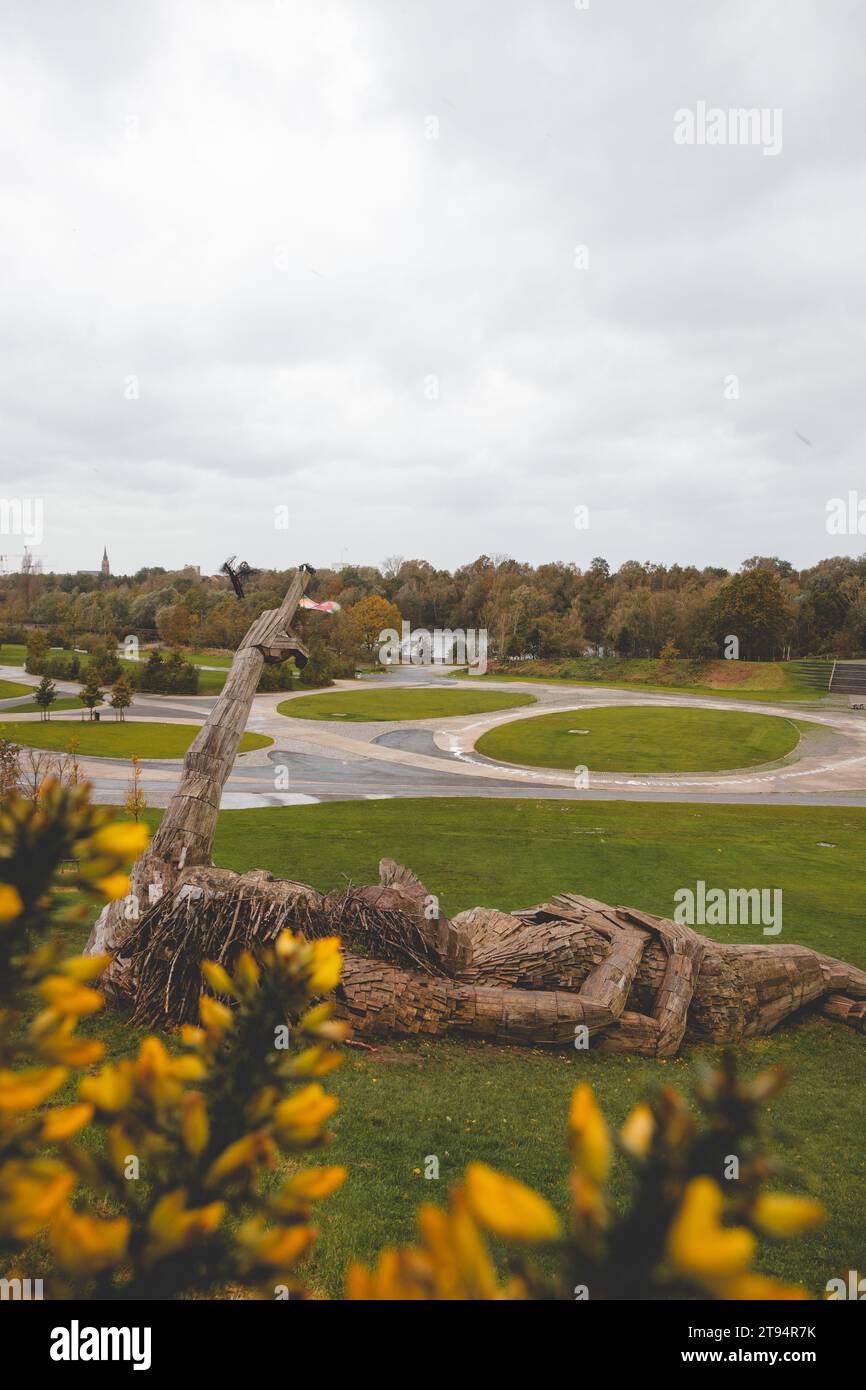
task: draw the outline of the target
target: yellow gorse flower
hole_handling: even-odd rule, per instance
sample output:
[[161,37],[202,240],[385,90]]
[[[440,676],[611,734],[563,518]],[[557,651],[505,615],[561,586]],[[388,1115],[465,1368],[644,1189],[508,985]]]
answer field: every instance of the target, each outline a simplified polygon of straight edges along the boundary
[[257,1217],[245,1223],[240,1229],[237,1238],[254,1262],[287,1269],[306,1253],[318,1235],[317,1228],[305,1225],[266,1228],[261,1218]]
[[250,1173],[259,1168],[274,1168],[276,1160],[276,1148],[269,1136],[261,1132],[254,1132],[230,1144],[211,1165],[205,1177],[207,1185],[214,1186]]
[[678,1270],[701,1281],[725,1279],[744,1272],[751,1263],[756,1247],[756,1238],[752,1232],[742,1227],[724,1227],[720,1220],[724,1204],[723,1194],[716,1183],[707,1176],[694,1179],[687,1185],[680,1208],[670,1228],[668,1236],[668,1253]]
[[635,1157],[644,1158],[650,1149],[655,1128],[655,1122],[651,1109],[644,1101],[633,1108],[622,1127],[620,1137],[623,1147]]
[[200,1092],[190,1092],[183,1096],[182,1108],[181,1131],[184,1144],[188,1152],[195,1156],[203,1152],[207,1145],[210,1129],[207,1108],[204,1097]]
[[5,923],[13,920],[19,916],[23,909],[23,903],[17,889],[12,884],[0,883],[0,923]]
[[113,822],[98,830],[90,837],[89,846],[92,853],[108,855],[122,862],[131,863],[146,849],[149,839],[149,832],[147,826],[140,822]]
[[130,1222],[125,1216],[112,1219],[99,1219],[85,1213],[79,1213],[66,1206],[60,1210],[52,1224],[49,1237],[53,1255],[59,1269],[66,1273],[82,1276],[91,1276],[113,1267],[122,1257],[125,1252],[130,1230]]
[[55,1013],[75,1017],[81,1017],[95,1012],[103,1007],[103,997],[99,992],[77,982],[65,974],[56,974],[46,977],[36,988],[36,993],[44,1000]]
[[348,1177],[348,1169],[342,1166],[323,1166],[305,1170],[288,1179],[277,1195],[273,1203],[283,1208],[288,1205],[303,1205],[325,1199],[338,1189]]
[[66,1068],[60,1067],[29,1068],[19,1071],[0,1071],[0,1113],[10,1114],[23,1112],[38,1106],[56,1092],[63,1084],[68,1074]]
[[319,1083],[311,1083],[297,1091],[277,1105],[274,1112],[274,1130],[284,1142],[305,1143],[320,1137],[324,1123],[336,1109],[338,1105],[336,1098],[327,1094]]
[[310,992],[315,995],[329,994],[339,984],[342,968],[342,953],[340,940],[337,936],[317,940],[312,943],[312,966],[309,978]]
[[64,975],[82,984],[88,983],[99,978],[104,972],[111,960],[111,956],[107,954],[102,955],[70,957],[60,963],[57,968]]
[[153,1209],[148,1222],[149,1241],[148,1254],[151,1259],[162,1258],[216,1231],[225,1213],[225,1204],[221,1201],[215,1201],[198,1208],[187,1208],[187,1189],[180,1188],[160,1198]]
[[128,875],[120,870],[102,877],[96,881],[96,885],[105,898],[110,901],[126,897],[130,890],[130,880]]
[[572,1155],[576,1166],[590,1178],[599,1183],[604,1181],[609,1171],[612,1146],[610,1134],[607,1124],[596,1102],[592,1089],[588,1083],[582,1082],[574,1089],[569,1116],[569,1138]]
[[47,1142],[67,1139],[87,1125],[93,1117],[94,1108],[91,1104],[80,1102],[64,1107],[59,1107],[48,1112],[43,1123],[42,1138]]
[[222,965],[212,961],[204,961],[201,967],[202,972],[209,986],[218,994],[229,995],[233,994],[233,983],[228,973]]
[[476,1220],[494,1235],[504,1239],[537,1243],[554,1239],[560,1234],[560,1222],[554,1210],[546,1200],[522,1182],[499,1173],[484,1163],[476,1162],[469,1164],[465,1172],[464,1187],[468,1208]]
[[781,1239],[796,1236],[823,1223],[825,1216],[824,1206],[814,1199],[780,1193],[763,1193],[757,1197],[752,1209],[752,1218],[757,1226],[767,1235]]
[[202,995],[199,1002],[200,1017],[202,1025],[209,1033],[221,1036],[233,1023],[232,1010],[209,995]]
[[6,1162],[0,1171],[0,1236],[21,1240],[29,1239],[47,1227],[75,1186],[75,1175],[62,1163],[53,1159],[36,1159],[28,1162],[14,1159]]
[[116,1064],[106,1064],[95,1077],[84,1077],[79,1083],[79,1093],[83,1100],[91,1102],[97,1110],[109,1114],[117,1114],[125,1109],[133,1095],[133,1064],[127,1061]]

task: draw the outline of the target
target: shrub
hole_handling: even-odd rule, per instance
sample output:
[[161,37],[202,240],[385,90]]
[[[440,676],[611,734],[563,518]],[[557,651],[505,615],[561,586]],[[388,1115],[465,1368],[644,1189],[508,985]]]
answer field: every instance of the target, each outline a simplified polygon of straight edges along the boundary
[[293,661],[287,661],[277,665],[265,665],[262,671],[257,688],[257,692],[282,691],[291,691],[294,687],[294,677],[296,673]]
[[[92,806],[87,786],[46,786],[38,806],[13,795],[0,815],[0,1255],[8,1274],[36,1236],[47,1243],[54,1273],[48,1282],[49,1297],[174,1298],[193,1292],[217,1292],[230,1283],[255,1296],[297,1296],[305,1293],[294,1268],[316,1237],[311,1207],[339,1186],[346,1173],[339,1167],[298,1167],[300,1158],[328,1141],[325,1124],[337,1104],[320,1082],[339,1060],[332,1047],[345,1033],[319,998],[335,989],[340,971],[339,943],[334,938],[308,943],[284,930],[258,964],[247,952],[236,958],[232,975],[215,963],[203,968],[212,993],[201,997],[201,1026],[184,1028],[179,1052],[171,1053],[157,1037],[145,1037],[135,1059],[104,1063],[102,1042],[76,1034],[78,1021],[102,1008],[102,997],[93,986],[109,958],[64,958],[51,932],[58,895],[50,893],[64,859],[78,864],[74,877],[62,881],[91,897],[118,898],[129,891],[125,868],[146,843],[146,827],[111,822],[109,810]],[[81,1068],[100,1067],[79,1079],[75,1100],[43,1109]],[[41,1010],[25,1029],[20,1011],[21,992],[36,998]],[[96,1127],[101,1145],[81,1140],[86,1126]]]
[[173,651],[167,657],[158,649],[153,649],[145,662],[132,672],[131,679],[134,688],[144,691],[159,693],[181,693],[194,694],[198,692],[199,681],[197,669],[183,658],[180,652]]

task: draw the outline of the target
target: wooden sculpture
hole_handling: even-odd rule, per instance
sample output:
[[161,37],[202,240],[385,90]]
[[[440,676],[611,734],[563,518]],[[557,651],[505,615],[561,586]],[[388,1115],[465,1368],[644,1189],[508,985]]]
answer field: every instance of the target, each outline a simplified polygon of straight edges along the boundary
[[281,660],[301,646],[287,629],[307,581],[301,570],[279,610],[266,612],[252,625],[236,655],[224,692],[186,756],[181,781],[152,844],[133,869],[131,898],[103,910],[87,949],[114,953],[105,984],[116,996],[131,1001],[140,1022],[187,1021],[196,1017],[202,959],[217,959],[230,966],[240,949],[263,950],[286,925],[309,936],[340,934],[345,950],[343,977],[336,996],[339,1012],[352,1021],[356,1033],[371,1035],[465,1036],[532,1045],[584,1045],[660,1057],[676,1054],[683,1040],[726,1043],[763,1035],[806,1007],[866,1033],[866,972],[800,945],[720,945],[671,920],[568,893],[514,914],[478,906],[449,919],[438,911],[437,901],[411,871],[386,858],[380,862],[380,884],[330,894],[256,870],[242,875],[212,866],[211,853],[220,796],[244,728],[264,660]]

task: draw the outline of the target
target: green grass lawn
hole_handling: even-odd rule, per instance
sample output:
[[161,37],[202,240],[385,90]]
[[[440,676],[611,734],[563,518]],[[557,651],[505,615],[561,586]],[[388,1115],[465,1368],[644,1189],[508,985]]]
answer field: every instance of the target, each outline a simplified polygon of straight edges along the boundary
[[[121,721],[104,716],[98,723],[87,720],[40,721],[0,724],[0,737],[28,747],[66,751],[71,739],[78,739],[77,753],[82,756],[128,757],[134,754],[141,758],[182,758],[198,731],[198,726],[133,720]],[[248,732],[243,735],[239,751],[244,752],[270,745],[274,740],[265,736]]]
[[[27,649],[25,644],[19,643],[5,643],[0,646],[0,664],[9,665],[24,665]],[[48,651],[51,658],[69,658],[76,656],[85,663],[88,658],[88,653],[71,649],[58,647],[53,647]]]
[[[682,659],[664,663],[654,659],[589,657],[519,663],[514,674],[509,666],[475,677],[465,670],[452,673],[459,680],[562,683],[659,692],[667,691],[763,702],[820,701],[829,699],[827,689],[814,688],[813,679],[798,662],[691,661]],[[828,683],[832,664],[828,662],[825,667]]]
[[197,666],[203,665],[227,669],[231,667],[235,654],[213,653],[206,651],[188,651],[184,650],[183,654],[186,660]]
[[23,665],[25,660],[26,648],[24,644],[7,642],[0,644],[0,664],[7,665]]
[[532,704],[536,702],[532,695],[485,690],[469,690],[431,687],[414,689],[382,689],[334,692],[300,697],[282,702],[277,708],[279,713],[291,717],[342,722],[396,721],[441,718],[487,712]]
[[511,763],[554,768],[572,768],[583,764],[593,772],[611,771],[683,773],[744,768],[780,759],[797,747],[801,730],[814,727],[783,718],[723,710],[647,708],[604,708],[573,710],[509,722],[487,732],[477,741],[477,751],[491,758]]
[[[866,968],[863,847],[866,809],[427,799],[226,812],[220,816],[215,861],[239,870],[260,866],[328,889],[345,880],[375,882],[379,856],[388,854],[414,867],[450,914],[479,902],[516,909],[566,889],[670,914],[676,889],[702,876],[710,885],[775,885],[784,891],[784,942],[801,941]],[[668,1061],[409,1039],[348,1057],[326,1083],[341,1099],[327,1161],[347,1163],[351,1177],[320,1210],[322,1232],[309,1272],[318,1289],[339,1297],[346,1263],[354,1256],[370,1261],[383,1246],[412,1238],[415,1208],[421,1201],[445,1201],[447,1189],[471,1159],[484,1160],[539,1188],[564,1214],[568,1210],[565,1129],[570,1094],[578,1079],[589,1079],[609,1120],[619,1125],[636,1100],[670,1083],[692,1097],[703,1064],[718,1057],[717,1049],[690,1046]],[[866,1038],[815,1018],[735,1049],[746,1075],[778,1063],[789,1069],[789,1085],[769,1106],[768,1130],[774,1148],[800,1179],[780,1178],[775,1187],[809,1192],[825,1202],[830,1218],[823,1229],[790,1243],[762,1242],[756,1265],[782,1279],[803,1281],[819,1297],[828,1278],[862,1266],[866,1239],[866,1129],[862,1099],[866,1075]],[[114,1055],[127,1055],[139,1042],[121,1014],[108,1014],[82,1025],[103,1032]],[[429,1153],[440,1158],[441,1179],[428,1182],[417,1172]],[[742,928],[709,928],[721,940],[748,939]],[[616,1166],[613,1192],[626,1200],[626,1171]],[[87,925],[68,930],[70,951],[84,943]]]
[[[58,711],[73,709],[81,709],[85,708],[82,701],[76,696],[59,696],[50,707],[52,714]],[[27,713],[39,713],[39,707],[32,698],[19,704],[7,707],[3,712],[8,714]]]
[[19,696],[26,696],[32,692],[33,688],[32,686],[5,680],[0,680],[0,699],[7,699]]

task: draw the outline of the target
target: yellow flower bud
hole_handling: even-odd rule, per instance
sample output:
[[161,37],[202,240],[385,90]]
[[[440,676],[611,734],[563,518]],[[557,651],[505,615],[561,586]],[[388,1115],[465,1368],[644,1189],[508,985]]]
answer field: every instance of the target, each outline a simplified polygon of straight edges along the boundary
[[69,958],[61,963],[58,968],[62,974],[79,983],[87,983],[100,977],[111,962],[112,957],[107,954],[91,956],[77,956]]
[[63,1272],[80,1276],[89,1276],[110,1268],[119,1263],[125,1252],[130,1230],[130,1223],[127,1218],[101,1219],[63,1207],[55,1219],[50,1230],[50,1243],[56,1264]]
[[644,1157],[650,1148],[655,1127],[655,1122],[651,1109],[644,1101],[634,1107],[627,1118],[620,1132],[621,1143],[634,1157]]
[[210,1235],[217,1229],[225,1212],[225,1204],[220,1201],[215,1201],[203,1207],[191,1209],[186,1207],[187,1191],[181,1188],[163,1196],[153,1208],[148,1223],[149,1237],[148,1254],[151,1259],[161,1258],[191,1243],[201,1237]]
[[112,901],[126,897],[130,890],[130,880],[127,874],[118,871],[96,880],[96,886],[107,900]]
[[276,1160],[276,1150],[271,1139],[263,1132],[254,1132],[230,1144],[211,1165],[206,1175],[205,1181],[210,1187],[240,1175],[245,1170],[250,1172],[259,1167],[273,1168]]
[[199,1002],[200,1017],[203,1025],[208,1032],[220,1035],[232,1025],[233,1017],[231,1009],[210,996],[202,995]]
[[3,1182],[0,1191],[0,1235],[18,1240],[28,1240],[46,1227],[76,1185],[75,1175],[59,1161],[51,1159],[38,1159],[33,1161],[10,1160],[3,1166]]
[[242,1226],[238,1234],[239,1241],[258,1263],[287,1268],[305,1254],[314,1241],[318,1233],[316,1227],[300,1226],[279,1227],[265,1231],[259,1218],[254,1218]]
[[0,923],[7,923],[20,915],[23,909],[23,903],[18,891],[13,885],[2,883],[0,887]]
[[702,1281],[729,1277],[742,1273],[750,1264],[756,1248],[756,1239],[753,1233],[742,1227],[732,1228],[721,1226],[720,1219],[724,1205],[722,1192],[711,1178],[702,1177],[691,1180],[686,1188],[680,1208],[673,1221],[668,1234],[668,1252],[675,1265],[683,1272]]
[[572,1099],[569,1118],[569,1138],[572,1154],[577,1167],[596,1182],[603,1182],[609,1171],[612,1145],[609,1131],[605,1120],[596,1102],[592,1089],[588,1083],[582,1082],[575,1089]]
[[206,961],[201,964],[202,973],[211,989],[218,994],[229,995],[233,994],[233,983],[227,971],[218,962]]
[[36,993],[45,1000],[56,1013],[78,1017],[96,1012],[103,1007],[103,998],[100,992],[78,983],[66,975],[57,974],[46,977],[36,988]]
[[313,953],[313,964],[309,979],[310,991],[315,995],[329,994],[339,984],[342,968],[342,955],[340,937],[331,937],[314,941],[312,945]]
[[254,957],[247,949],[240,953],[235,965],[235,977],[239,985],[247,992],[251,992],[257,987],[260,976],[260,969]]
[[50,1110],[44,1119],[41,1138],[46,1142],[59,1141],[70,1137],[81,1130],[92,1118],[95,1109],[92,1104],[80,1102],[71,1105]]
[[96,1076],[82,1078],[79,1084],[79,1094],[84,1100],[92,1103],[98,1111],[106,1113],[118,1113],[125,1109],[131,1099],[133,1087],[132,1063],[122,1062],[117,1064],[107,1063]]
[[752,1216],[755,1223],[765,1234],[779,1239],[798,1235],[821,1224],[825,1218],[825,1210],[821,1203],[810,1198],[779,1193],[765,1193],[758,1196],[752,1210]]
[[472,1162],[466,1168],[464,1188],[467,1204],[472,1215],[492,1233],[504,1239],[526,1241],[534,1243],[555,1239],[560,1231],[560,1222],[554,1210],[546,1200],[533,1190],[517,1180],[499,1173],[484,1163]]
[[149,830],[143,822],[113,822],[99,829],[90,839],[90,845],[94,853],[112,856],[124,862],[132,863],[146,848],[149,840]]
[[338,1107],[337,1099],[326,1094],[320,1084],[314,1083],[302,1088],[278,1104],[274,1113],[274,1128],[284,1142],[308,1142],[320,1136],[324,1122]]
[[342,1166],[323,1166],[305,1170],[295,1175],[286,1182],[274,1200],[280,1206],[300,1204],[322,1200],[328,1197],[342,1185],[348,1174],[348,1169]]
[[68,1074],[66,1068],[59,1066],[47,1068],[26,1068],[19,1071],[0,1071],[0,1113],[17,1114],[31,1109],[41,1104],[62,1086]]
[[196,1156],[202,1152],[207,1145],[209,1134],[209,1119],[204,1097],[200,1092],[189,1092],[184,1096],[182,1106],[181,1132],[184,1144],[189,1153]]

